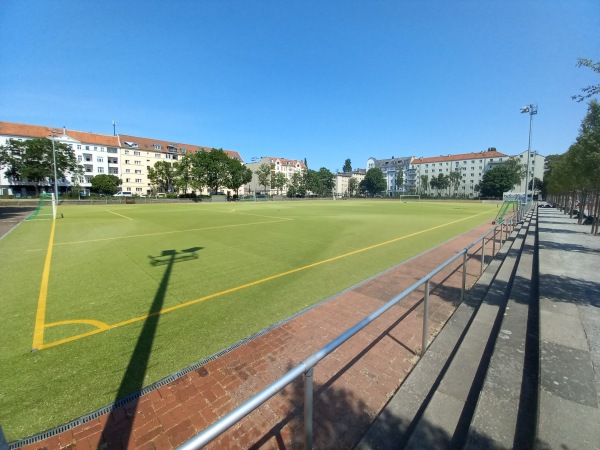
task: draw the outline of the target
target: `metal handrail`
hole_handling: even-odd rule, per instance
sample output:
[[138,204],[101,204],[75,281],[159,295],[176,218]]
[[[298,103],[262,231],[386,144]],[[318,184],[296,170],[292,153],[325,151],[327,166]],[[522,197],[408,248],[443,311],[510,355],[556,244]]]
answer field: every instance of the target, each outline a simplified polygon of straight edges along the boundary
[[421,286],[425,284],[422,349],[421,356],[425,353],[428,346],[428,318],[430,282],[433,277],[461,256],[463,256],[463,277],[461,291],[461,302],[464,298],[464,293],[466,289],[466,264],[468,250],[480,242],[482,243],[481,272],[483,272],[485,240],[489,234],[494,233],[494,249],[492,253],[494,257],[497,231],[500,227],[500,248],[502,244],[503,232],[508,238],[508,227],[514,229],[524,215],[520,209],[511,217],[502,223],[497,225],[420,279],[375,311],[329,343],[308,357],[295,367],[251,398],[221,418],[178,448],[180,450],[198,449],[208,444],[302,375],[305,375],[304,422],[305,447],[312,450],[313,432],[312,426],[313,408],[313,368],[324,358],[380,316]]

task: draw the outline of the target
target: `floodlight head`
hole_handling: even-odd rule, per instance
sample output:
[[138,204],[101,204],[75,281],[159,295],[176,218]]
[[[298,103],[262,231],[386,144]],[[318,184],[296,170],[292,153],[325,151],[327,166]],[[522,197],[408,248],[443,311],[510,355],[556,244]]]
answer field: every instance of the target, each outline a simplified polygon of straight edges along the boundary
[[524,106],[520,108],[522,114],[523,113],[528,113],[530,111],[530,107],[531,106],[527,105],[525,106]]

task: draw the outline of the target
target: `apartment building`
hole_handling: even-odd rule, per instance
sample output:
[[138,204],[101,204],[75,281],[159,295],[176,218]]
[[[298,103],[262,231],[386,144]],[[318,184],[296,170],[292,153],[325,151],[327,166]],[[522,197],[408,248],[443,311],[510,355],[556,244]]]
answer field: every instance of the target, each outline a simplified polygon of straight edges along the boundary
[[430,187],[429,182],[440,174],[448,175],[452,172],[456,172],[460,174],[460,180],[450,188],[452,194],[469,197],[476,196],[478,192],[476,188],[481,181],[486,171],[491,169],[496,165],[507,161],[510,157],[493,149],[489,149],[486,151],[425,158],[414,158],[410,166],[415,169],[415,186],[417,193],[422,193],[437,194]]
[[[187,154],[212,150],[206,147],[143,137],[120,134],[115,136],[71,130],[65,127],[60,128],[4,122],[0,122],[0,145],[5,145],[9,139],[21,140],[39,138],[54,138],[55,142],[65,144],[73,149],[83,171],[81,175],[69,175],[58,182],[59,193],[66,192],[78,184],[84,193],[89,193],[93,176],[101,174],[113,174],[122,180],[121,189],[139,195],[148,195],[156,193],[156,187],[152,186],[148,178],[148,167],[153,167],[156,162],[163,161],[173,163],[179,160],[183,154]],[[27,180],[12,180],[7,178],[3,171],[0,181],[0,195],[26,196],[35,194],[35,187]],[[225,150],[228,156],[243,162],[238,152]],[[39,186],[44,191],[51,191],[54,186],[48,181]],[[207,193],[205,188],[203,193]]]
[[351,172],[345,172],[337,173],[335,180],[336,182],[335,191],[337,198],[348,197],[352,194],[350,191],[350,180],[355,178],[356,182],[356,187],[365,177],[366,173],[366,169],[357,169]]
[[[289,159],[278,157],[272,157],[266,156],[245,165],[253,172],[252,181],[245,186],[246,193],[261,193],[274,194],[278,192],[270,186],[265,187],[259,184],[258,177],[255,172],[257,171],[262,164],[268,164],[271,168],[271,174],[280,173],[284,174],[289,184],[294,173],[303,173],[307,168],[303,161]],[[286,185],[280,193],[283,195],[287,194],[288,187]]]
[[[40,138],[54,139],[56,143],[63,143],[73,149],[78,161],[82,167],[83,171],[81,175],[72,174],[58,180],[58,193],[67,192],[72,186],[79,185],[85,193],[90,191],[92,177],[99,174],[112,174],[119,176],[120,166],[118,137],[88,132],[83,132],[61,128],[4,122],[0,122],[0,145],[5,145],[10,139],[21,140]],[[27,180],[9,180],[3,172],[0,181],[0,195],[7,195],[26,196],[35,194],[35,189],[32,183]],[[54,186],[48,181],[38,186],[44,191],[51,191]]]
[[543,180],[545,167],[545,157],[531,150],[528,161],[527,150],[519,154],[511,157],[512,158],[518,159],[520,164],[526,166],[529,164],[529,177],[522,178],[520,185],[513,188],[511,193],[520,193],[524,194],[526,191],[527,178],[530,181],[535,178]]
[[[367,171],[372,168],[379,168],[382,172],[387,185],[385,195],[391,196],[396,195],[413,193],[415,180],[415,172],[411,165],[413,157],[404,157],[396,158],[393,156],[389,159],[377,159],[372,157],[367,160],[366,169]],[[402,183],[396,182],[401,177]]]

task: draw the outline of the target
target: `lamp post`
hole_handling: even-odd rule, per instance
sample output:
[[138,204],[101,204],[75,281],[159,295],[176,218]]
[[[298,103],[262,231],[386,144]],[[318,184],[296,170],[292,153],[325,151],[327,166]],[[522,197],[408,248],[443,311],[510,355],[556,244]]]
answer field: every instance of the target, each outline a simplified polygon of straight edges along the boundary
[[530,117],[529,129],[528,150],[527,156],[526,179],[526,183],[525,190],[526,198],[525,200],[527,204],[529,198],[528,194],[529,188],[529,177],[530,157],[531,149],[532,127],[532,123],[533,115],[537,114],[537,105],[532,104],[520,107],[521,113],[529,113]]
[[52,138],[53,161],[54,177],[54,190],[53,213],[53,219],[56,219],[56,207],[58,199],[58,189],[57,182],[58,184],[57,175],[56,157],[55,146],[55,136],[56,130],[51,130]]

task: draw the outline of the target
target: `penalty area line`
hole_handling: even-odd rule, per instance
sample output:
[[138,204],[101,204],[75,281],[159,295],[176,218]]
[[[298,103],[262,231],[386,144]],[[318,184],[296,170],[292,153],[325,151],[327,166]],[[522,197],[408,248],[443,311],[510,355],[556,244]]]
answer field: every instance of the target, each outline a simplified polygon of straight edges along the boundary
[[121,214],[108,210],[105,211],[108,212],[112,214],[116,215],[129,220],[135,220],[131,218]]
[[138,322],[153,317],[158,316],[184,308],[207,300],[215,298],[286,276],[357,254],[403,240],[438,229],[476,217],[490,212],[491,210],[446,223],[412,233],[343,254],[319,261],[294,269],[238,286],[234,287],[199,298],[166,308],[156,312],[119,322],[102,329],[96,329],[88,332],[73,336],[44,345],[39,349],[44,349],[60,345],[97,334],[101,333],[110,329],[118,328]]

